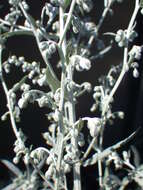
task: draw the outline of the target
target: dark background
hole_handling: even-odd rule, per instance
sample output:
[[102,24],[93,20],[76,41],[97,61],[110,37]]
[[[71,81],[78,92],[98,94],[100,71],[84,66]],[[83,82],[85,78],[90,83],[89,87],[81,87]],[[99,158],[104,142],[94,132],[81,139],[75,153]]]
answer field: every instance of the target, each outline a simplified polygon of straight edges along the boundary
[[[105,135],[104,146],[107,147],[119,141],[128,136],[132,132],[140,126],[142,127],[143,119],[142,120],[143,110],[143,84],[142,61],[141,59],[139,68],[140,74],[139,78],[135,79],[132,75],[132,71],[129,71],[125,76],[120,86],[115,95],[115,101],[113,105],[113,110],[116,111],[121,110],[125,112],[125,119],[121,121],[116,121],[114,125],[107,127],[105,131]],[[32,144],[36,147],[44,144],[44,140],[42,140],[41,136],[41,132],[45,132],[48,125],[47,120],[44,114],[47,110],[43,109],[39,109],[35,103],[34,105],[30,105],[22,112],[22,116],[21,123],[17,125],[22,129],[28,138],[27,141],[28,144]],[[123,53],[122,49],[118,48],[115,45],[111,52],[107,54],[104,58],[93,63],[92,69],[88,72],[80,73],[76,73],[75,80],[80,83],[86,81],[91,82],[93,86],[98,84],[98,78],[102,75],[107,73],[111,65],[115,64],[119,64],[122,60]],[[126,0],[121,4],[116,4],[113,8],[114,12],[114,16],[112,18],[109,14],[101,28],[101,32],[115,32],[119,29],[126,29],[132,13],[134,5],[134,1]],[[24,37],[15,37],[7,41],[6,47],[9,51],[11,55],[25,56],[26,60],[31,61],[35,60],[40,61],[41,57],[39,53],[35,43],[34,38],[28,37],[22,36]],[[11,159],[14,157],[13,148],[13,144],[15,140],[9,121],[0,122],[0,158],[7,159]],[[87,116],[95,116],[89,111],[93,102],[92,95],[86,93],[80,100],[77,106],[77,118]],[[96,184],[94,175],[95,167],[91,167],[83,170],[83,184],[86,190],[88,184],[94,185]],[[40,11],[42,7],[45,3],[45,1],[39,0],[36,1],[28,0],[30,7],[30,12],[35,19],[38,19],[40,15]],[[139,35],[134,42],[134,44],[142,45],[143,33],[142,21],[143,19],[139,12],[137,19],[136,29]],[[91,13],[92,18],[97,24],[101,15],[103,6],[103,1],[95,1],[95,6]],[[127,146],[128,147],[132,144],[137,147],[142,158],[142,137],[143,137],[141,128],[141,132],[138,137],[131,141]],[[6,105],[6,100],[3,91],[2,87],[0,85],[0,116],[7,110]],[[16,81],[21,77],[20,73],[17,74],[14,69],[11,74],[7,77],[7,81],[9,88]],[[1,0],[0,5],[4,5],[0,10],[0,16],[3,18],[8,11],[9,7],[6,0]],[[8,175],[3,165],[0,165],[0,179],[7,179]],[[3,55],[6,56],[7,52]],[[109,39],[106,40],[108,43]],[[89,182],[86,184],[87,180]]]

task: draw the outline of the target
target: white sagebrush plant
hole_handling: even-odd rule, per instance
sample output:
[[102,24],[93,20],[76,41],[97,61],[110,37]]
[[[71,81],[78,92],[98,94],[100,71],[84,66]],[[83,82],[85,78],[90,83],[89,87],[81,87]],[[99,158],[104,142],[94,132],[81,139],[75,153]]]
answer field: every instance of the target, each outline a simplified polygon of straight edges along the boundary
[[[81,179],[81,167],[85,167],[98,163],[99,187],[95,188],[108,190],[115,189],[123,190],[134,180],[140,188],[143,188],[143,173],[142,165],[130,163],[130,152],[123,151],[122,156],[117,153],[117,150],[135,136],[135,132],[125,139],[110,147],[105,149],[103,147],[103,134],[108,121],[112,123],[116,117],[123,119],[124,113],[120,111],[116,112],[112,112],[111,106],[114,99],[114,95],[120,84],[124,76],[131,67],[133,70],[133,75],[135,78],[139,76],[138,67],[138,61],[141,58],[142,46],[133,45],[129,44],[138,36],[135,28],[137,12],[142,11],[143,1],[136,0],[128,3],[135,3],[135,7],[128,25],[125,30],[120,29],[115,33],[109,32],[103,35],[111,35],[116,45],[123,49],[123,60],[121,64],[116,66],[112,66],[107,75],[99,80],[100,84],[92,88],[90,83],[86,82],[78,85],[74,80],[74,72],[88,71],[92,66],[93,59],[103,58],[106,53],[112,49],[112,43],[105,47],[104,42],[100,39],[103,34],[99,31],[102,25],[106,16],[111,13],[113,4],[125,2],[122,0],[104,0],[104,9],[98,24],[91,22],[87,15],[96,4],[96,0],[47,0],[41,11],[41,17],[37,21],[29,13],[29,8],[28,1],[22,0],[9,0],[10,10],[4,19],[0,18],[0,79],[6,96],[8,111],[0,117],[3,121],[10,117],[11,127],[15,135],[16,139],[14,146],[15,157],[13,159],[13,163],[6,160],[0,160],[14,173],[15,177],[11,183],[4,187],[3,190],[65,190],[69,189],[82,190]],[[26,139],[22,129],[17,127],[17,122],[20,122],[21,110],[34,102],[38,103],[39,107],[46,107],[50,108],[51,112],[46,114],[50,124],[47,129],[42,135],[45,140],[45,146],[34,149],[25,145]],[[36,59],[31,63],[23,57],[10,56],[5,60],[3,60],[3,53],[7,39],[20,35],[30,35],[34,37],[45,64],[44,68]],[[94,103],[91,109],[95,116],[91,117],[76,118],[76,105],[80,98],[85,92],[93,92]],[[11,70],[11,66],[19,67],[24,74],[22,79],[15,84],[9,90],[5,79]],[[61,73],[61,79],[57,77],[50,63],[52,56],[56,54],[59,58],[57,65]],[[115,175],[111,168],[111,163],[114,163],[116,169],[120,169],[124,170],[129,174],[121,178]],[[26,171],[21,171],[13,164],[18,164],[20,160],[23,161],[27,169]],[[68,180],[67,173],[73,172],[73,187],[68,187]],[[91,50],[93,42],[96,44],[96,50],[94,56]],[[131,150],[134,153],[137,161],[137,151],[133,146]],[[84,128],[87,128],[88,134],[84,134]],[[20,24],[22,17],[25,22]],[[46,167],[46,172],[41,168]]]

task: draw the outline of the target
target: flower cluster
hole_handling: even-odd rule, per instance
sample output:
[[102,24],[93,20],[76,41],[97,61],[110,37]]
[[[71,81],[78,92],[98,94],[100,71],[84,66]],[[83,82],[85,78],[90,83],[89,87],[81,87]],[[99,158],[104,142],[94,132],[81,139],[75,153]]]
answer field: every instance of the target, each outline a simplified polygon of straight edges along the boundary
[[74,66],[77,71],[89,70],[91,67],[91,63],[89,59],[82,57],[78,55],[73,55],[70,59],[70,61],[73,66],[73,68]]
[[130,32],[128,36],[127,35],[127,30],[123,30],[121,29],[119,30],[118,30],[115,36],[115,40],[118,44],[119,47],[122,47],[127,46],[128,42],[133,42],[133,40],[137,37],[137,33],[133,30]]

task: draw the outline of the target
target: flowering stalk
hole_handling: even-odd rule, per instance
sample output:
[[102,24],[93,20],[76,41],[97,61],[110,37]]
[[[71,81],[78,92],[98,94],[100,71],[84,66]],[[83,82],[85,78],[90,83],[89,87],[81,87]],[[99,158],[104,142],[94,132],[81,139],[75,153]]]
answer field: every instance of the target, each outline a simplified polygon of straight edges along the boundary
[[[59,153],[57,163],[56,170],[57,168],[57,177],[55,185],[55,190],[58,190],[59,188],[59,178],[61,171],[61,163],[63,155],[63,149],[64,127],[63,123],[64,111],[64,105],[65,91],[65,87],[66,73],[65,66],[66,62],[65,58],[66,52],[66,36],[64,36],[64,41],[61,47],[60,46],[60,50],[63,56],[62,57],[62,61],[61,59],[62,64],[62,68],[61,81],[60,94],[59,111],[59,133],[57,138],[58,138],[57,142],[61,142],[61,145],[59,147]],[[62,6],[60,6],[59,10],[59,14],[60,30],[60,36],[64,35],[63,34],[64,24],[64,10]]]
[[[107,99],[103,108],[102,112],[102,116],[103,118],[107,110],[108,106],[108,105],[110,102],[115,93],[119,86],[125,74],[128,70],[128,44],[129,42],[127,41],[127,45],[124,48],[123,64],[123,66],[120,74],[114,86]],[[139,0],[137,0],[135,4],[135,8],[132,16],[128,27],[127,30],[127,39],[128,40],[130,33],[134,25],[136,17],[140,7]]]
[[70,8],[66,22],[64,28],[62,35],[59,42],[59,46],[61,46],[66,34],[68,29],[71,22],[71,20],[73,12],[76,2],[76,0],[72,0]]
[[13,113],[13,111],[11,103],[13,103],[10,101],[12,101],[10,97],[11,93],[11,91],[9,91],[6,84],[3,76],[2,61],[2,52],[3,48],[1,44],[0,46],[0,77],[3,88],[7,99],[7,105],[9,110],[10,118],[12,126],[13,131],[17,139],[21,141],[20,136],[19,138],[19,134],[16,124],[15,119]]
[[36,23],[30,15],[28,15],[28,14],[24,8],[23,7],[22,3],[19,3],[19,5],[26,19],[30,25],[32,29],[32,31],[36,39],[37,44],[40,52],[43,58],[43,59],[47,66],[46,71],[47,80],[49,85],[49,86],[54,93],[59,87],[59,82],[49,62],[45,53],[41,50],[40,45],[40,39],[38,35],[37,28],[38,30]]

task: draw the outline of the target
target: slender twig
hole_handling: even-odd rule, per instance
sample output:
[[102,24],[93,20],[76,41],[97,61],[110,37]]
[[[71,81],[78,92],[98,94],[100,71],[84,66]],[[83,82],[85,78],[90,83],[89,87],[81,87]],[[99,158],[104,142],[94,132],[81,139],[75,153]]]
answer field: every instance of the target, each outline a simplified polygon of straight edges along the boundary
[[112,49],[112,44],[106,47],[98,53],[96,53],[98,54],[91,57],[90,56],[90,60],[94,60],[100,58],[101,58]]
[[[102,112],[102,117],[104,118],[106,112],[108,108],[108,106],[111,100],[119,86],[125,74],[128,70],[128,41],[127,44],[124,48],[124,53],[123,64],[121,72],[116,82],[107,99],[105,102]],[[127,29],[127,41],[129,37],[129,35],[130,33],[135,21],[136,17],[137,14],[140,6],[139,5],[139,1],[136,1],[136,3],[134,11],[130,21],[129,25]],[[99,184],[101,188],[102,186],[102,164],[100,159],[99,158],[98,162],[99,178],[100,176],[99,180]],[[100,133],[99,144],[100,149],[102,149],[103,140],[104,126],[103,127]],[[99,26],[99,28],[102,23],[103,22],[101,18],[101,21],[98,26]],[[107,12],[107,9],[105,9],[105,14],[104,12],[105,16]],[[104,19],[104,16],[103,17]]]
[[[112,98],[119,86],[124,76],[127,71],[127,70],[126,66],[127,68],[128,51],[128,46],[129,45],[125,46],[124,51],[123,66],[120,74],[114,86],[109,95],[107,100],[106,101],[104,105],[104,107],[102,111],[102,116],[103,118],[107,110],[109,104]],[[134,11],[129,24],[127,30],[127,38],[129,34],[129,33],[133,26],[137,15],[138,11],[140,7],[139,4],[139,0],[136,1],[136,2]],[[85,159],[87,157],[91,150],[96,140],[96,138],[93,138],[83,157]]]
[[114,2],[113,0],[110,0],[108,5],[106,6],[108,7],[105,7],[101,17],[98,24],[97,25],[97,30],[98,32],[101,27],[107,15],[110,10],[111,7]]
[[43,9],[42,8],[41,17],[41,24],[43,27],[44,19],[44,15],[46,10],[45,5]]
[[43,151],[47,153],[49,155],[50,155],[55,165],[56,165],[56,162],[54,157],[48,149],[44,147],[39,147],[33,150],[36,151]]
[[85,160],[88,156],[92,149],[97,139],[97,137],[94,137],[90,143],[82,158],[82,160]]
[[76,2],[76,0],[72,0],[72,1],[68,15],[64,28],[62,35],[59,42],[59,46],[61,46],[66,34],[68,29],[70,25],[72,16]]
[[[123,64],[121,72],[116,82],[109,95],[104,105],[104,107],[102,111],[102,115],[103,117],[106,112],[109,104],[111,100],[119,86],[125,74],[128,70],[128,62],[127,64],[128,60],[128,42],[127,45],[124,47],[124,51]],[[131,30],[133,26],[138,12],[140,7],[139,4],[139,0],[136,1],[136,2],[134,11],[128,26],[127,31],[127,37],[128,39]]]
[[0,159],[0,162],[6,166],[13,174],[17,177],[21,175],[22,177],[23,174],[19,168],[14,165],[14,164],[9,161],[4,159]]
[[[96,30],[96,36],[97,38],[100,29],[107,15],[110,10],[111,7],[113,3],[113,1],[111,0],[108,5],[109,6],[105,7],[101,17],[98,24],[97,23]],[[95,37],[95,35],[91,35],[88,42],[87,47],[87,49],[90,49],[91,46]],[[83,51],[82,55],[84,55],[85,51]]]
[[1,45],[0,48],[0,75],[1,75],[0,77],[3,88],[6,96],[8,109],[9,109],[10,118],[12,126],[13,131],[17,139],[21,141],[18,130],[16,124],[15,119],[13,113],[13,108],[11,103],[10,93],[8,89],[5,81],[3,76],[2,65],[2,49],[3,49]]
[[[103,184],[103,173],[102,169],[103,171],[102,166],[102,162],[99,158],[98,163],[98,169],[99,181],[99,185],[102,190]],[[101,152],[102,151],[98,152],[101,153]]]
[[53,184],[49,181],[48,181],[43,173],[35,164],[31,158],[30,161],[30,162],[33,166],[37,172],[41,177],[47,184],[51,189],[51,190],[55,190]]
[[[31,31],[31,29],[27,27],[19,25],[15,25],[16,28],[24,30],[28,30]],[[11,26],[11,23],[7,21],[2,19],[3,18],[0,18],[0,22],[5,25]]]

